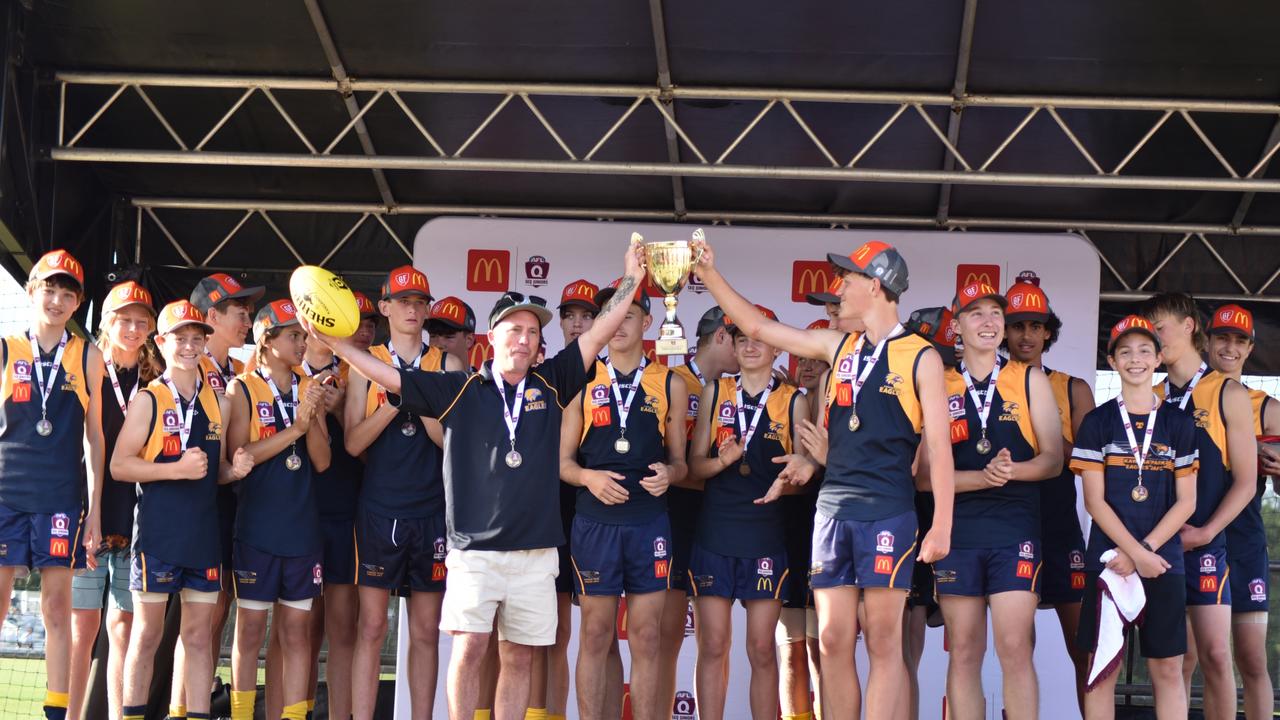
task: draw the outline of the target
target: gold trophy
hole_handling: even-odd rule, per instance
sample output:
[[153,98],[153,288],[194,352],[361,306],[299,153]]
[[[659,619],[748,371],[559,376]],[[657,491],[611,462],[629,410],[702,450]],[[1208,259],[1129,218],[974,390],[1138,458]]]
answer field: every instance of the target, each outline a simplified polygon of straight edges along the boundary
[[[676,319],[677,296],[684,287],[701,254],[695,256],[688,240],[646,242],[645,249],[648,277],[664,293],[665,319],[660,328],[659,337],[655,344],[655,354],[663,356],[688,354],[688,344],[683,329]],[[706,237],[702,229],[698,228],[692,233],[692,240],[701,241]]]

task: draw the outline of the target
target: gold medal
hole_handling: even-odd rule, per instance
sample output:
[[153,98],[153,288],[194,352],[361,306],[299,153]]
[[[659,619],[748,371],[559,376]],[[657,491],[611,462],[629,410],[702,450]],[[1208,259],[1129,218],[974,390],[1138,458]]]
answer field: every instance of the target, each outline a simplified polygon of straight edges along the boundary
[[860,420],[856,412],[856,407],[851,409],[851,413],[848,425],[849,431],[857,431],[860,427]]
[[1136,502],[1145,502],[1149,496],[1148,490],[1142,485],[1136,485],[1131,492],[1131,498]]
[[750,468],[749,464],[744,460],[739,466],[739,474],[745,477],[750,475]]

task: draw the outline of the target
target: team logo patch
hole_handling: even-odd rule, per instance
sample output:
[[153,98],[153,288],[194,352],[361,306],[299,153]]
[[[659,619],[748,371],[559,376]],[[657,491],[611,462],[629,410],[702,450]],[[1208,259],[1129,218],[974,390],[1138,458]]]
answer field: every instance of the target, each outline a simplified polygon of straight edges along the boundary
[[225,389],[225,382],[220,372],[215,370],[209,370],[206,374],[207,381],[214,390],[219,392]]
[[321,585],[323,582],[323,572],[321,563],[316,563],[313,567],[313,577],[312,582],[316,585]]
[[733,422],[736,416],[736,408],[734,403],[727,400],[720,403],[718,410],[718,416],[721,422],[727,424]]
[[30,382],[32,370],[31,365],[27,360],[16,360],[13,365],[13,373],[16,381],[25,383]]
[[605,386],[600,384],[592,386],[590,396],[593,405],[600,406],[608,404],[609,400],[609,389]]
[[438,560],[436,561],[444,560],[447,554],[447,549],[445,537],[436,537],[433,542],[433,559]]
[[823,561],[812,561],[809,571],[810,578],[815,575],[819,575],[823,573],[825,568]]
[[220,573],[218,567],[213,567],[206,569],[206,580],[211,581],[218,581]]
[[698,395],[690,395],[687,415],[691,418],[696,418],[697,416],[700,399]]
[[696,700],[693,694],[686,690],[681,690],[676,693],[672,710],[672,720],[694,720],[696,713]]
[[1070,575],[1070,585],[1073,590],[1083,590],[1085,587],[1085,573],[1081,572],[1072,572]]
[[964,417],[965,413],[965,406],[964,397],[959,394],[953,394],[948,397],[948,410],[952,419],[959,419]]
[[666,578],[669,574],[669,565],[670,561],[665,559],[659,559],[654,561],[654,574],[655,578]]
[[384,566],[366,563],[362,563],[361,566],[362,571],[366,577],[377,578],[382,577],[385,573]]
[[606,406],[596,407],[591,409],[592,427],[607,427],[611,425],[611,407]]
[[950,431],[951,443],[956,444],[969,440],[969,430],[967,420],[963,419],[951,420],[950,427]]
[[540,400],[543,392],[538,388],[530,388],[525,390],[524,397],[526,403],[533,402]]
[[579,572],[580,581],[584,584],[598,584],[600,581],[600,575],[598,571],[584,570]]
[[836,405],[844,407],[848,407],[852,405],[852,387],[847,383],[842,383],[837,387],[836,398]]
[[1208,410],[1202,409],[1195,409],[1192,414],[1197,428],[1203,429],[1207,429],[1209,424],[1209,414]]
[[1084,560],[1083,553],[1077,550],[1074,550],[1069,553],[1069,567],[1073,570],[1084,570]]
[[1033,576],[1033,563],[1028,560],[1018,560],[1016,567],[1016,577],[1023,579],[1031,579]]
[[1262,578],[1255,578],[1248,583],[1250,595],[1250,600],[1256,602],[1267,602],[1266,584]]
[[1019,550],[1018,554],[1020,558],[1027,559],[1034,559],[1035,554],[1033,542],[1025,541],[1019,544]]
[[176,434],[171,433],[165,435],[162,440],[162,448],[161,452],[163,456],[170,457],[174,457],[180,455],[182,451],[180,437]]
[[888,575],[892,574],[894,565],[892,557],[884,555],[879,555],[875,557],[873,568],[874,573],[879,574]]
[[169,433],[178,432],[180,425],[177,410],[167,409],[162,413],[162,427],[164,432]]
[[956,582],[956,572],[953,570],[939,570],[935,569],[934,574],[935,578],[935,582],[940,584],[947,583],[952,583]]
[[838,361],[836,373],[836,377],[841,380],[847,380],[853,378],[854,361],[852,355],[845,355]]
[[886,374],[884,382],[878,390],[882,393],[894,396],[899,396],[901,392],[901,387],[904,382],[904,378],[899,374],[890,372]]
[[656,558],[666,558],[668,554],[667,541],[665,537],[659,536],[653,540],[653,556]]
[[51,538],[49,545],[49,554],[53,557],[69,557],[70,553],[70,546],[68,538]]
[[1203,593],[1214,593],[1218,592],[1218,579],[1216,575],[1207,575],[1199,578],[1199,591]]
[[275,421],[274,412],[269,402],[258,402],[256,405],[257,415],[260,423],[264,425],[274,425]]
[[444,562],[434,562],[432,565],[432,582],[441,582],[445,580],[447,575],[447,568]]
[[1217,574],[1216,557],[1212,554],[1206,553],[1201,556],[1199,564],[1199,570],[1201,574]]
[[757,559],[757,574],[762,577],[771,577],[774,571],[773,564],[773,559],[766,557]]
[[876,537],[876,553],[892,554],[894,550],[894,544],[895,538],[893,533],[886,530],[878,533]]
[[539,255],[529,256],[525,263],[526,284],[533,287],[541,287],[546,285],[548,280],[550,265],[544,256]]
[[256,571],[246,570],[235,570],[234,573],[236,582],[239,584],[248,585],[256,584],[257,577],[256,575]]
[[22,382],[15,382],[12,392],[12,398],[15,403],[23,403],[30,402],[31,398],[31,384]]
[[1018,402],[1010,401],[1002,401],[1002,413],[999,417],[999,421],[1004,422],[1011,422],[1015,423],[1020,421],[1019,408]]
[[70,531],[70,520],[68,515],[64,513],[58,513],[51,516],[51,524],[50,535],[54,537],[60,537],[64,538],[69,537]]

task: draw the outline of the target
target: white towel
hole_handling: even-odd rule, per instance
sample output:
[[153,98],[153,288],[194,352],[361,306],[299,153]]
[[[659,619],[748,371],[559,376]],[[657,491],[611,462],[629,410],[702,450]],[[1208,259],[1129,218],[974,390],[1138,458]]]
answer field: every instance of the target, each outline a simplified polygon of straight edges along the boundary
[[[1121,659],[1126,628],[1138,621],[1145,606],[1146,598],[1140,575],[1136,571],[1127,576],[1122,576],[1104,567],[1098,579],[1100,592],[1098,598],[1097,642],[1088,676],[1087,690],[1091,690],[1100,682],[1117,669]],[[1116,556],[1115,549],[1104,552],[1100,559],[1104,565]]]

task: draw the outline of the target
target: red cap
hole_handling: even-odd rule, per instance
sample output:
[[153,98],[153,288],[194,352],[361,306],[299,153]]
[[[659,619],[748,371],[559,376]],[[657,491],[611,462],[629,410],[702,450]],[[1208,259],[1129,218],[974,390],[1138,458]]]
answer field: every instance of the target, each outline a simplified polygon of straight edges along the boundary
[[1220,334],[1232,332],[1242,334],[1254,341],[1256,337],[1252,313],[1239,305],[1229,304],[1218,308],[1214,311],[1207,329],[1208,334]]
[[1135,332],[1140,332],[1150,337],[1155,344],[1157,351],[1161,350],[1161,343],[1153,325],[1146,318],[1136,315],[1129,315],[1116,324],[1111,330],[1108,345],[1108,355],[1112,353],[1117,343],[1123,336]]
[[43,280],[58,275],[65,275],[70,277],[83,287],[84,283],[84,274],[83,265],[68,252],[59,248],[43,255],[32,268],[28,280]]
[[1007,302],[1006,320],[1010,321],[1028,319],[1035,319],[1046,320],[1050,317],[1051,313],[1047,296],[1039,286],[1029,281],[1019,280],[1010,287],[1006,296]]
[[847,256],[828,253],[828,261],[837,267],[849,272],[854,272],[872,278],[879,279],[884,287],[898,295],[905,293],[909,286],[907,265],[899,252],[890,244],[880,241],[868,241]]
[[261,286],[245,287],[236,279],[225,273],[215,273],[200,280],[190,296],[190,301],[203,312],[207,312],[220,302],[230,299],[246,299],[255,304],[265,293],[265,288]]
[[267,304],[258,311],[253,327],[255,343],[269,330],[273,328],[299,324],[294,305],[290,299],[280,299]]
[[382,299],[387,300],[410,294],[417,294],[425,296],[428,300],[432,300],[426,275],[411,265],[403,265],[390,271],[382,286]]
[[822,329],[830,329],[830,324],[829,320],[824,318],[824,319],[815,320],[806,327],[807,330]]
[[145,306],[150,312],[155,313],[152,297],[148,290],[135,281],[130,280],[119,284],[111,289],[103,302],[102,314],[114,312],[126,306],[136,304]]
[[[599,291],[595,296],[595,302],[599,308],[603,308],[615,294],[623,279],[621,277],[616,279],[605,288]],[[637,288],[633,299],[633,303],[639,306],[647,314],[651,312],[651,301],[649,295],[645,292],[645,288],[642,282]]]
[[455,329],[467,332],[474,332],[476,323],[475,315],[471,308],[459,298],[450,296],[442,299],[434,304],[430,309],[428,321],[442,323]]
[[963,287],[957,294],[953,302],[952,311],[953,315],[959,315],[979,300],[988,299],[995,300],[1003,309],[1007,307],[1008,303],[1004,296],[999,293],[994,287],[986,283],[974,282]]
[[215,329],[205,321],[204,315],[196,306],[187,300],[177,300],[164,306],[159,315],[157,323],[157,333],[162,334],[167,334],[187,325],[195,324],[200,326],[208,334],[212,334]]
[[[756,303],[755,307],[770,320],[777,321],[777,317],[774,311]],[[725,315],[723,319],[724,324],[730,333],[735,332],[737,328],[729,316]]]
[[376,317],[377,311],[373,303],[366,295],[359,291],[353,290],[353,294],[357,304],[359,315],[362,320],[371,317]]
[[584,279],[580,279],[567,284],[563,289],[558,309],[562,309],[568,305],[578,305],[594,313],[598,313],[600,308],[595,299],[599,291],[598,286]]

